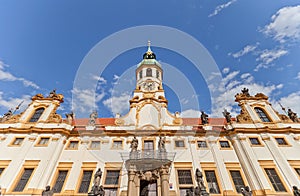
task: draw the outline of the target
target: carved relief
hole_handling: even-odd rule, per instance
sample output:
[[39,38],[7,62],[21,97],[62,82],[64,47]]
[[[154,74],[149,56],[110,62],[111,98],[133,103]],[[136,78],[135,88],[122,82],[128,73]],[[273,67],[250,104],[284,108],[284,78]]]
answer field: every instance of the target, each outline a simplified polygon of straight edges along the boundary
[[0,120],[1,123],[18,123],[21,116],[21,114],[17,114],[19,115],[14,115],[8,119],[7,120],[3,119],[3,121]]
[[237,122],[242,123],[251,123],[251,121],[252,123],[251,118],[249,114],[243,105],[242,107],[241,105],[241,110],[239,115],[237,115]]
[[158,170],[155,170],[151,171],[139,171],[138,175],[141,180],[152,181],[154,181],[158,179],[159,177],[159,172]]
[[287,122],[292,122],[289,118],[289,117],[283,114],[279,114],[276,110],[276,113],[282,121],[282,122],[286,122],[289,123]]
[[268,96],[267,96],[262,93],[258,93],[254,96],[252,96],[249,94],[249,90],[245,88],[242,91],[242,93],[239,93],[235,95],[235,99],[236,97],[235,101],[238,102],[242,100],[268,100]]
[[176,125],[181,125],[183,122],[184,121],[180,118],[176,118],[173,120],[173,124]]
[[35,95],[31,98],[33,101],[36,100],[56,100],[62,103],[64,98],[65,97],[61,94],[57,94],[55,90],[54,88],[54,90],[50,92],[49,96],[45,97],[41,94],[37,94]]
[[49,116],[46,122],[49,123],[61,123],[62,121],[62,117],[58,114],[54,111],[56,110],[53,110]]
[[119,125],[124,125],[124,120],[119,118],[115,119],[115,124],[121,126]]

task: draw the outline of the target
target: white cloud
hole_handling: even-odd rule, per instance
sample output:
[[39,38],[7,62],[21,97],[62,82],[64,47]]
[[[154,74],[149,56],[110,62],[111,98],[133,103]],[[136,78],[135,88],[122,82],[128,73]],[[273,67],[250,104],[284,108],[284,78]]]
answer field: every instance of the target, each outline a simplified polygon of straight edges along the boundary
[[113,96],[103,101],[103,103],[114,115],[118,113],[123,114],[128,110],[129,106],[129,101],[132,96],[131,93],[127,92],[124,92],[122,95],[118,96]]
[[[222,80],[223,85],[224,83],[225,89],[218,88],[217,90],[221,93],[219,97],[215,97],[214,96],[212,105],[213,109],[213,113],[210,115],[219,117],[222,116],[222,113],[225,107],[231,113],[232,116],[236,116],[239,113],[240,109],[235,102],[232,101],[235,99],[236,94],[241,92],[241,89],[246,88],[248,88],[251,95],[255,95],[257,93],[263,93],[268,96],[270,96],[274,91],[282,88],[283,86],[282,84],[274,85],[267,85],[256,83],[254,81],[254,77],[249,73],[244,73],[239,76],[239,71],[233,71],[224,78]],[[238,76],[239,80],[236,79]]]
[[104,78],[99,76],[93,75],[92,78],[101,83],[106,84],[107,82]]
[[96,103],[102,100],[105,95],[105,93],[106,92],[102,91],[99,93],[95,92],[95,90],[93,89],[76,89],[76,88],[72,90],[73,97],[72,100],[72,111],[78,111],[82,113],[87,113],[92,111],[96,109],[97,107]]
[[227,67],[223,69],[222,72],[223,74],[227,74],[230,70],[231,69]]
[[299,117],[300,111],[300,104],[296,104],[300,102],[300,91],[298,91],[293,93],[292,93],[288,95],[285,97],[280,98],[278,101],[273,101],[271,102],[275,110],[276,110],[281,113],[284,113],[281,108],[280,103],[285,109],[286,107],[286,112],[289,107],[291,109],[298,114],[298,118]]
[[300,72],[298,72],[297,76],[294,78],[300,80]]
[[5,64],[1,61],[0,62],[0,80],[5,81],[20,81],[22,82],[24,86],[28,87],[32,87],[36,89],[37,89],[41,88],[36,84],[33,82],[28,80],[21,77],[19,77],[19,78],[15,76],[9,72],[5,70],[6,69],[4,68],[9,66]]
[[254,81],[254,77],[249,73],[245,73],[243,74],[242,74],[240,78],[244,80],[245,83],[250,83]]
[[299,40],[300,38],[300,5],[296,5],[298,6],[292,6],[284,7],[277,11],[278,12],[271,17],[272,21],[271,23],[267,25],[263,28],[262,32],[272,37],[276,40],[282,43],[286,42],[288,40]]
[[227,54],[230,55],[234,57],[234,58],[238,58],[247,54],[253,51],[258,47],[259,43],[254,44],[256,45],[248,45],[246,46],[241,50],[237,52],[232,54],[231,53]]
[[270,64],[275,60],[289,53],[288,52],[288,51],[284,49],[275,49],[271,50],[265,49],[267,50],[263,50],[260,54],[259,57],[256,58],[256,61],[260,62],[256,67],[254,70],[254,71],[258,71],[261,68],[266,68],[270,67]]
[[182,118],[199,118],[201,116],[201,112],[196,110],[190,109],[188,110],[182,111],[180,115]]
[[214,12],[209,15],[208,17],[211,17],[217,15],[218,13],[232,4],[238,0],[230,0],[230,1],[224,4],[219,5],[215,8]]
[[[2,95],[4,95],[4,93],[0,91],[0,108],[1,108],[5,109],[2,111],[6,112],[10,109],[14,109],[13,110],[22,102],[23,102],[19,110],[20,111],[24,110],[31,101],[31,96],[27,95],[23,95],[20,97],[10,97],[6,98]],[[1,68],[1,64],[0,66]]]

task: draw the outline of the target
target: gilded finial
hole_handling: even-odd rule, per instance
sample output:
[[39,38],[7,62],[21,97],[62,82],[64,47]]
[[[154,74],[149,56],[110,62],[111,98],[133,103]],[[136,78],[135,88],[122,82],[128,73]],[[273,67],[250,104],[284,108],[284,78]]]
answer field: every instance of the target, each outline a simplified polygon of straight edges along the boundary
[[156,59],[156,55],[152,52],[151,47],[151,43],[149,39],[148,42],[148,48],[147,52],[143,55],[143,59]]
[[152,41],[148,40],[148,49],[147,53],[149,54],[153,53],[151,50],[151,42]]

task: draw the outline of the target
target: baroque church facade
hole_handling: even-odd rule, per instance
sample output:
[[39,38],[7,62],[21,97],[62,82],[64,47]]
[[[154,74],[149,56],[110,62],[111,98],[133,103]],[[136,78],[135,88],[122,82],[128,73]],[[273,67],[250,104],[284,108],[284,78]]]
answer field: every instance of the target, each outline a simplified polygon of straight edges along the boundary
[[297,115],[290,110],[287,115],[276,112],[268,101],[268,97],[261,93],[250,95],[247,89],[243,89],[241,93],[236,93],[235,100],[241,108],[240,114],[235,117],[231,117],[229,112],[224,111],[224,118],[210,118],[203,112],[200,118],[182,118],[179,113],[172,114],[168,110],[168,101],[163,90],[163,70],[149,46],[141,61],[136,69],[136,87],[131,100],[129,114],[122,116],[118,115],[114,118],[98,118],[97,113],[93,112],[89,118],[76,118],[72,113],[63,118],[55,112],[63,101],[63,96],[53,91],[47,96],[39,94],[32,97],[32,101],[25,110],[19,114],[14,114],[10,111],[0,119],[0,183],[2,195],[30,195],[85,196],[89,195],[124,196],[178,196],[193,195],[232,196],[246,195],[261,196],[291,196],[297,193],[297,187],[300,187],[300,125]]

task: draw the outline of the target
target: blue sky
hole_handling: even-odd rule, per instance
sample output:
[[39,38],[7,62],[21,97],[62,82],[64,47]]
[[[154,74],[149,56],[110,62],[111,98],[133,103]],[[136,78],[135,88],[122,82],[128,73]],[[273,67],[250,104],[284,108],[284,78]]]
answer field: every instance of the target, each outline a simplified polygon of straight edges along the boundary
[[[183,116],[198,116],[200,109],[213,116],[222,116],[221,111],[225,108],[235,115],[239,111],[233,97],[244,87],[249,88],[251,94],[262,92],[269,96],[273,107],[282,113],[278,103],[300,114],[300,67],[300,5],[299,1],[274,1],[270,0],[258,1],[227,0],[221,1],[212,0],[158,1],[100,1],[68,0],[64,1],[44,0],[26,0],[22,1],[8,0],[0,0],[0,115],[24,100],[22,111],[30,101],[30,97],[38,93],[46,95],[54,88],[65,96],[65,101],[58,112],[62,114],[75,110],[77,117],[87,117],[92,110],[96,109],[100,117],[111,117],[118,112],[125,114],[128,110],[128,101],[135,87],[134,70],[136,66],[142,59],[142,55],[147,49],[147,40],[151,39],[152,49],[163,66],[165,82],[166,97],[169,101],[170,112],[181,111]],[[135,34],[126,34],[126,41],[115,39],[110,46],[112,50],[105,50],[99,54],[97,62],[93,66],[97,71],[104,64],[100,61],[127,43],[136,43],[136,47],[130,48],[115,56],[111,62],[107,63],[102,71],[89,76],[94,80],[95,88],[78,89],[74,84],[81,70],[89,71],[84,62],[88,55],[107,38],[113,38],[116,33],[132,28],[146,27],[150,25],[155,26],[157,33],[142,32],[142,39]],[[211,72],[210,77],[202,73],[211,69],[212,65],[202,66],[199,70],[189,57],[180,54],[179,50],[162,44],[170,38],[158,30],[171,27],[175,32],[182,32],[191,37],[202,46],[203,51],[194,50],[187,53],[203,58],[203,64],[211,57],[215,63],[218,72]],[[186,42],[181,39],[174,43],[178,47]],[[212,82],[212,78],[220,75],[219,82]],[[77,98],[74,105],[74,94]]]

